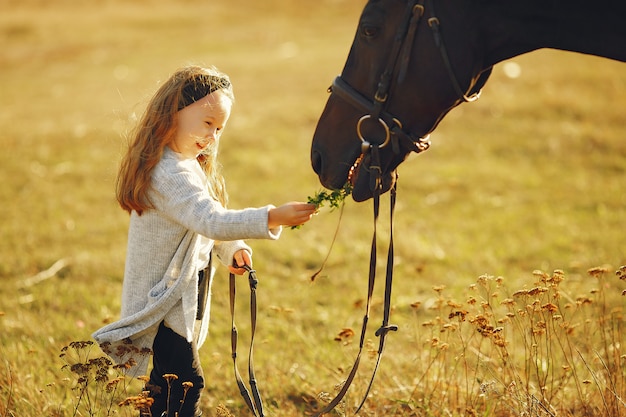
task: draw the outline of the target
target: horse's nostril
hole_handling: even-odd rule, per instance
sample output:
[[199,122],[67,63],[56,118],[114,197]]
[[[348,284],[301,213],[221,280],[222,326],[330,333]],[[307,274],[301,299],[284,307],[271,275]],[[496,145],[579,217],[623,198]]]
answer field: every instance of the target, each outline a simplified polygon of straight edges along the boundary
[[311,162],[313,170],[318,174],[320,174],[322,166],[322,158],[319,152],[317,151],[312,151],[311,154]]

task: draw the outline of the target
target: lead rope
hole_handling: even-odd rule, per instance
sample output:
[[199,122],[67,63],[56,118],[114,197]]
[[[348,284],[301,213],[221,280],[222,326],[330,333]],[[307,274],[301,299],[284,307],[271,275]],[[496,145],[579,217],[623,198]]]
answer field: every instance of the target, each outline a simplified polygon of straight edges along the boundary
[[[354,379],[359,366],[365,340],[365,336],[371,308],[373,292],[375,285],[377,251],[376,247],[377,237],[377,222],[379,214],[380,203],[381,173],[379,153],[377,146],[370,146],[371,158],[370,171],[377,171],[371,177],[370,187],[372,188],[373,196],[374,228],[371,246],[370,264],[368,282],[368,291],[365,314],[363,320],[359,344],[359,350],[351,370],[341,389],[338,393],[325,408],[314,416],[319,417],[331,411],[342,401]],[[381,358],[384,346],[386,334],[390,331],[396,331],[398,327],[394,325],[389,325],[392,278],[393,272],[393,236],[391,232],[387,261],[384,307],[384,316],[382,325],[374,334],[380,338],[377,361],[366,392],[360,404],[354,414],[359,412],[366,400],[373,383]],[[395,206],[396,190],[395,183],[391,190],[391,202],[390,207],[392,219]],[[390,227],[394,227],[391,222]]]
[[375,378],[382,357],[387,333],[390,331],[398,331],[398,326],[389,324],[391,305],[391,296],[393,276],[394,249],[393,242],[393,214],[395,209],[396,195],[396,180],[390,191],[390,240],[388,250],[386,269],[383,318],[381,326],[374,334],[379,338],[379,347],[377,353],[377,360],[367,389],[363,397],[361,402],[355,412],[357,415],[367,399]]
[[258,281],[255,270],[245,264],[244,267],[249,274],[249,283],[251,292],[250,297],[251,333],[248,362],[249,381],[252,392],[252,398],[239,372],[236,361],[237,357],[237,352],[238,332],[235,323],[235,312],[236,278],[234,274],[230,273],[229,279],[230,291],[230,305],[232,329],[231,332],[231,349],[235,376],[240,393],[248,407],[256,417],[264,417],[263,406],[256,380],[253,364],[253,347],[256,328],[256,321],[257,307],[256,292]]

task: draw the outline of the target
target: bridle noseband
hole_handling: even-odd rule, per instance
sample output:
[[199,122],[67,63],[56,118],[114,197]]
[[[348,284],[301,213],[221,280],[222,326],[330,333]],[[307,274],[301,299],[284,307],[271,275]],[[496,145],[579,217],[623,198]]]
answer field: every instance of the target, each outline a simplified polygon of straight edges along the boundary
[[374,145],[379,149],[384,148],[391,143],[394,154],[399,154],[401,145],[410,152],[420,153],[430,147],[429,135],[423,136],[413,134],[404,130],[400,119],[385,111],[391,94],[391,81],[397,66],[397,80],[402,81],[406,75],[412,47],[415,39],[417,28],[425,13],[424,3],[427,1],[431,16],[426,20],[432,32],[435,44],[438,48],[451,83],[458,97],[465,102],[472,102],[479,98],[480,90],[476,91],[464,92],[452,68],[447,50],[440,32],[440,20],[435,16],[433,0],[413,0],[407,2],[407,10],[396,34],[391,50],[389,62],[381,75],[373,99],[368,98],[354,88],[340,76],[336,77],[328,91],[365,113],[358,121],[356,126],[357,136],[362,141],[361,148],[363,153],[372,148],[372,142],[362,134],[362,124],[369,119],[377,121],[384,128],[385,138]]

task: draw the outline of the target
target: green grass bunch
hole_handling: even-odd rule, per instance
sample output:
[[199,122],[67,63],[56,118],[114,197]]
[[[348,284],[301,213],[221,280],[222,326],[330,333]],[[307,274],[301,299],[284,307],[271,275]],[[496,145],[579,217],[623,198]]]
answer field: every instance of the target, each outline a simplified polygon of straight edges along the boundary
[[312,196],[307,197],[307,202],[310,203],[315,204],[318,209],[328,203],[329,208],[332,210],[340,208],[343,203],[345,199],[351,195],[352,187],[351,183],[346,183],[341,189],[333,190],[321,190],[317,192]]

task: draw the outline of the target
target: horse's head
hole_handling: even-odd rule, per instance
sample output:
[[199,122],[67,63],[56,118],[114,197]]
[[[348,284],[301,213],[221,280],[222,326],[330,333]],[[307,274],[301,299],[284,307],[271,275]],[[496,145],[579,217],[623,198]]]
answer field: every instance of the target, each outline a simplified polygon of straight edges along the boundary
[[341,188],[349,178],[353,185],[353,200],[364,201],[373,196],[369,183],[369,152],[361,153],[371,145],[379,148],[382,176],[382,192],[387,192],[395,180],[395,170],[411,151],[418,151],[426,147],[426,142],[420,139],[428,135],[449,110],[464,101],[472,100],[488,78],[490,70],[483,71],[480,52],[476,50],[473,34],[466,19],[468,10],[463,2],[437,2],[437,16],[433,8],[434,0],[370,0],[364,8],[351,49],[341,76],[337,78],[329,90],[331,94],[317,125],[312,144],[311,157],[312,165],[323,186],[333,189]]

